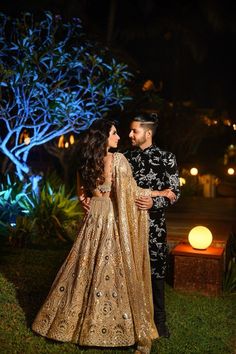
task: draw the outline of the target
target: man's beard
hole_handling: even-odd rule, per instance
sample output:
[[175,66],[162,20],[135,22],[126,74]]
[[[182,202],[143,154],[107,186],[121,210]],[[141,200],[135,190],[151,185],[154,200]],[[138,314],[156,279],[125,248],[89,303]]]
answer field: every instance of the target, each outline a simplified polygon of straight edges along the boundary
[[132,146],[140,147],[142,145],[147,142],[145,135],[144,136],[136,140],[132,140],[131,138],[131,142]]

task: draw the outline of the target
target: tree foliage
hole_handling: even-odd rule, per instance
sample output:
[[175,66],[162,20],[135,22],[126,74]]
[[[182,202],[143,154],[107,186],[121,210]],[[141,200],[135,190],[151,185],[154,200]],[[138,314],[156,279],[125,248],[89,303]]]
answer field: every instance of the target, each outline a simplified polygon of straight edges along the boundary
[[[25,13],[19,18],[12,19],[0,13],[0,149],[16,166],[18,176],[22,179],[24,174],[30,171],[27,161],[30,150],[34,147],[48,142],[61,135],[70,132],[79,132],[85,129],[96,119],[101,117],[114,106],[122,107],[127,99],[127,83],[130,77],[127,66],[116,61],[107,50],[87,40],[83,32],[80,19],[75,18],[65,23],[60,16],[54,16],[49,12],[45,12],[44,17],[36,22],[32,14]],[[28,134],[28,140],[22,139],[24,133]]]

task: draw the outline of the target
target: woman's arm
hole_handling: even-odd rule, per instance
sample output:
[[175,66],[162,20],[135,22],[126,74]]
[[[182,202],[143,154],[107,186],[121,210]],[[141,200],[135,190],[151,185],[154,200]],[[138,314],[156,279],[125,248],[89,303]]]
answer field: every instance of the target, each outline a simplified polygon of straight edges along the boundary
[[144,210],[148,210],[152,208],[153,204],[153,199],[151,199],[159,196],[164,197],[165,197],[169,199],[171,204],[172,204],[175,202],[176,198],[176,196],[174,192],[170,189],[164,189],[166,190],[159,191],[157,190],[151,191],[151,196],[141,196],[135,200],[135,202],[138,208]]
[[80,201],[85,213],[88,213],[90,209],[90,197],[87,196],[83,184],[81,183],[81,179],[78,172],[77,174],[77,191],[78,197]]

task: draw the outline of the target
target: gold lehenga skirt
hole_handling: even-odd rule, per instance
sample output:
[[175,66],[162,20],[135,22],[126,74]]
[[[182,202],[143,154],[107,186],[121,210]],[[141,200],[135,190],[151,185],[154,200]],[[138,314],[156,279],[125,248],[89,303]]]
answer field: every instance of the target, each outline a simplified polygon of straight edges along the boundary
[[67,258],[58,273],[47,298],[33,322],[32,329],[41,335],[56,340],[66,342],[70,341],[81,345],[110,347],[119,346],[129,346],[136,342],[135,331],[128,291],[121,243],[112,202],[110,198],[93,197],[91,201],[91,209]]

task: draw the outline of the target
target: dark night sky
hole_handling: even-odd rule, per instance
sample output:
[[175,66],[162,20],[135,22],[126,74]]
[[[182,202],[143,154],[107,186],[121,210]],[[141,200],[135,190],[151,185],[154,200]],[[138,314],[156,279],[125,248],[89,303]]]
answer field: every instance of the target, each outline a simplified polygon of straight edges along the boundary
[[[235,68],[236,58],[236,6],[230,2],[218,0],[204,0],[200,1],[180,0],[170,1],[148,0],[143,1],[139,0],[107,0],[103,1],[91,0],[22,0],[18,1],[8,0],[1,5],[1,11],[7,13],[15,15],[23,11],[27,11],[37,14],[45,10],[50,10],[55,13],[59,13],[66,17],[78,16],[82,19],[85,30],[90,37],[98,39],[105,43],[110,34],[110,48],[141,73],[140,77],[144,80],[152,79],[157,86],[161,80],[163,84],[162,96],[168,99],[193,100],[199,107],[211,107],[221,110],[228,110],[232,116],[236,116],[235,104],[236,100],[236,72]],[[109,21],[112,17],[112,9],[114,15],[112,23],[113,27],[108,30]]]
[[[163,83],[162,89],[158,92],[161,97],[169,101],[192,101],[195,108],[212,108],[218,115],[229,117],[232,122],[236,122],[236,2],[217,0],[122,0],[5,0],[0,6],[0,11],[13,16],[18,15],[22,12],[29,12],[38,17],[48,10],[65,18],[79,17],[82,21],[85,32],[91,40],[96,40],[109,47],[116,57],[127,64],[134,73],[141,92],[142,85],[147,79],[151,79],[157,88]],[[209,161],[213,163],[223,156],[224,151],[229,144],[235,143],[235,132],[232,128],[206,138],[201,145],[202,150],[197,152],[209,166]],[[176,153],[179,160],[185,159],[186,151],[180,152],[179,147],[183,143],[173,138],[172,132],[178,130],[176,136],[182,139],[181,122],[178,122],[179,130],[174,124],[174,119],[172,125],[165,127],[161,126],[163,147]]]

